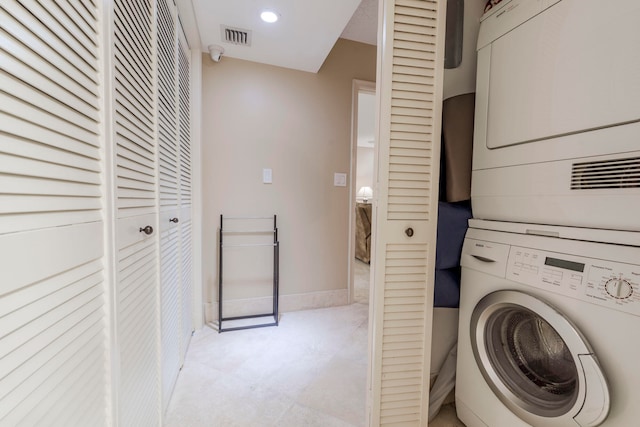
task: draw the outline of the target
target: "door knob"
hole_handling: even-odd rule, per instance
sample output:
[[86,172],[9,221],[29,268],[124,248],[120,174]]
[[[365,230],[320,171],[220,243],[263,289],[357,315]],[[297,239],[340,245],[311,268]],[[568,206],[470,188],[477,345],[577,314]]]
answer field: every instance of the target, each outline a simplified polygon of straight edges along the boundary
[[178,223],[179,221],[180,220],[176,217],[169,219],[169,221],[173,223]]
[[414,235],[414,231],[413,228],[410,227],[405,230],[405,234],[409,237],[412,237]]
[[153,229],[152,226],[149,225],[143,228],[141,227],[139,230],[139,232],[143,232],[147,235],[151,235],[153,233]]

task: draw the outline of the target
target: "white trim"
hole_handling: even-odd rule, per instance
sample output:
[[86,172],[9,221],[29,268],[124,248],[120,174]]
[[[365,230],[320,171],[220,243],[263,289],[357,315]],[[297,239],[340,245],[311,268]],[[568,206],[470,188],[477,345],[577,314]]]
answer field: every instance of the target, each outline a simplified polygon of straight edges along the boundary
[[[359,107],[358,98],[359,92],[375,94],[375,82],[354,79],[352,83],[352,106],[351,129],[350,173],[351,180],[349,191],[349,211],[348,215],[349,219],[348,246],[348,295],[349,304],[354,302],[354,274],[355,252],[355,196],[357,191],[356,184],[357,162],[358,115]],[[377,177],[374,170],[373,182],[377,182]],[[371,241],[373,244],[373,227],[372,225],[372,234]],[[377,150],[378,144],[374,144],[374,150]]]
[[99,19],[98,30],[101,34],[100,41],[103,43],[99,65],[102,89],[102,121],[103,179],[104,194],[103,199],[103,204],[105,244],[105,282],[107,286],[106,309],[109,323],[108,327],[107,382],[108,386],[105,412],[107,416],[107,424],[112,425],[117,424],[118,416],[119,380],[120,376],[117,332],[117,304],[116,285],[117,281],[116,246],[115,168],[115,146],[113,136],[113,127],[114,107],[112,62],[113,52],[113,22],[114,14],[112,1],[104,0],[96,6],[100,9],[98,13]]
[[177,0],[176,3],[178,9],[178,13],[182,27],[191,51],[196,53],[201,57],[202,50],[197,22],[195,16],[195,10],[194,12],[192,1],[188,0]]
[[203,231],[202,220],[203,203],[202,186],[202,100],[202,54],[199,49],[192,47],[191,54],[192,58],[191,71],[192,75],[191,86],[191,126],[192,186],[192,243],[193,257],[192,261],[193,277],[193,328],[197,330],[202,328],[205,322],[205,316],[203,303],[204,299],[203,295],[204,289],[203,283],[202,236]]

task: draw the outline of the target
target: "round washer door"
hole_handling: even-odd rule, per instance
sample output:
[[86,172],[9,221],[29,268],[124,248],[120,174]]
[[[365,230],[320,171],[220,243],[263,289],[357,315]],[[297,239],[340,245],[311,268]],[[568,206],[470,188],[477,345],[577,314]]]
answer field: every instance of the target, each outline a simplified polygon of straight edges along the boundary
[[587,341],[574,325],[555,308],[534,296],[522,292],[505,290],[491,293],[480,300],[472,313],[470,329],[472,347],[476,361],[486,381],[498,398],[514,413],[529,424],[537,426],[560,426],[569,425],[596,426],[602,423],[609,412],[609,393],[605,378]]

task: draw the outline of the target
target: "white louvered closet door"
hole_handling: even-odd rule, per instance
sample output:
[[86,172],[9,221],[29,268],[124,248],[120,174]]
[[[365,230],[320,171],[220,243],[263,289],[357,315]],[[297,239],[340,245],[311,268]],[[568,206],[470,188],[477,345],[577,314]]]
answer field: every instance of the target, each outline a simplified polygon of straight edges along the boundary
[[180,214],[181,268],[182,301],[181,320],[182,325],[181,356],[183,361],[194,329],[192,321],[193,305],[193,292],[192,241],[192,198],[191,133],[191,86],[190,82],[191,76],[190,62],[191,53],[183,31],[181,24],[179,28],[178,61],[179,101],[179,153],[180,175],[179,185],[180,193]]
[[[114,126],[116,189],[116,342],[118,353],[117,413],[119,426],[158,426],[160,422],[159,328],[160,320],[159,313],[157,215],[156,127],[154,42],[154,8],[151,0],[115,0],[114,5],[114,40],[112,61],[114,85]],[[154,231],[148,235],[140,229],[150,225]]]
[[33,425],[97,426],[106,424],[108,329],[103,245],[104,241],[103,205],[101,111],[99,12],[95,2],[40,2],[26,0],[0,2],[0,361],[0,426]]
[[375,286],[373,297],[373,353],[371,383],[371,425],[427,425],[430,363],[430,349],[433,303],[433,285],[437,212],[437,199],[440,147],[440,123],[442,95],[444,20],[446,2],[434,0],[390,0],[381,2],[380,9],[384,40],[379,43],[378,68],[379,119],[378,198],[376,207]]
[[181,364],[181,323],[180,312],[181,308],[180,263],[180,237],[179,214],[179,154],[177,57],[176,20],[176,9],[172,0],[158,0],[157,22],[158,88],[157,97],[158,101],[159,185],[160,216],[161,304],[162,389],[163,411],[167,407]]

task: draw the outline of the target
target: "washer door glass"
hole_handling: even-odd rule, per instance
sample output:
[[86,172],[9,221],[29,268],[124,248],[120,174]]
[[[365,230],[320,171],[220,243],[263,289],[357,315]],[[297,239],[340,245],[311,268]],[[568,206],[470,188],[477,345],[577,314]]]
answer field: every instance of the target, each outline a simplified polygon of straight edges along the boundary
[[578,394],[578,371],[570,351],[558,332],[543,318],[526,308],[518,306],[505,306],[492,313],[487,320],[485,328],[485,343],[490,364],[508,389],[530,406],[530,410],[538,415],[557,415],[565,412],[573,406]]
[[478,302],[471,316],[471,343],[476,360],[484,378],[499,399],[520,417],[529,420],[528,415],[547,418],[558,417],[578,413],[584,402],[586,392],[579,354],[592,354],[591,348],[575,326],[557,310],[542,300],[522,292],[505,290],[488,294]]

